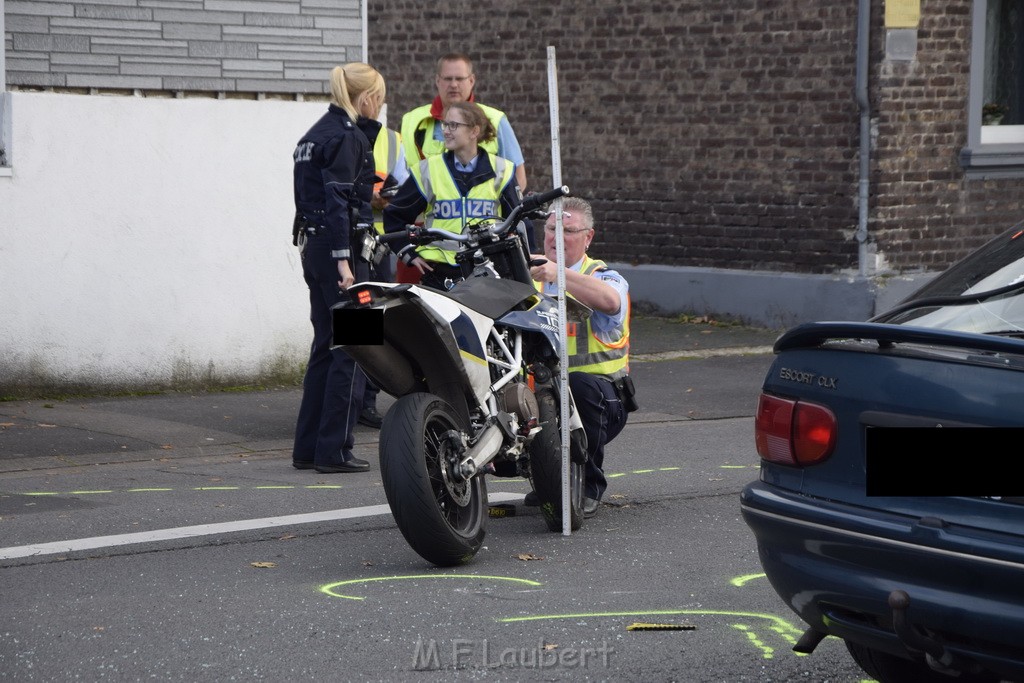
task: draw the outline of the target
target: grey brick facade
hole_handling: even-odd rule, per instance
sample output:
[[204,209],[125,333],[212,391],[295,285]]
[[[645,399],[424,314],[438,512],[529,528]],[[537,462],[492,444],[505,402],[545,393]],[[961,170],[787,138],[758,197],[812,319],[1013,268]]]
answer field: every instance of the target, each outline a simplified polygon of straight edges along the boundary
[[325,94],[327,74],[334,65],[362,59],[362,21],[360,0],[273,0],[118,0],[67,2],[41,0],[5,0],[6,81],[9,88],[122,89],[203,92]]
[[[579,194],[593,200],[601,226],[595,251],[606,259],[629,263],[824,274],[857,271],[859,111],[854,97],[857,5],[855,1],[681,0],[673,2],[596,0],[555,4],[540,0],[422,3],[417,0],[369,0],[369,57],[388,80],[389,110],[393,118],[434,96],[433,63],[445,51],[468,52],[476,61],[478,100],[505,110],[523,145],[532,190],[543,190],[551,183],[545,49],[556,46],[561,104],[562,178]],[[1024,216],[1020,178],[968,178],[957,157],[966,143],[971,0],[923,0],[914,60],[900,63],[885,57],[884,0],[872,0],[869,81],[874,137],[871,168],[868,230],[886,271],[938,270]]]
[[[551,185],[545,46],[558,48],[563,178],[577,194],[593,199],[602,225],[596,244],[603,258],[627,263],[822,274],[848,272],[858,267],[858,109],[854,98],[857,3],[852,0],[823,0],[817,3],[765,0],[678,0],[674,2],[593,0],[555,5],[543,0],[456,0],[441,4],[407,0],[368,0],[369,58],[387,77],[392,126],[404,112],[433,97],[433,64],[441,52],[466,51],[476,59],[479,100],[507,111],[526,154],[531,190]],[[323,95],[331,66],[362,57],[361,0],[119,0],[91,1],[5,0],[6,77],[9,88]],[[887,58],[883,0],[872,0],[869,81],[873,131],[868,228],[881,273],[940,270],[1024,214],[1020,177],[969,176],[958,160],[967,142],[972,0],[923,0],[911,60]]]

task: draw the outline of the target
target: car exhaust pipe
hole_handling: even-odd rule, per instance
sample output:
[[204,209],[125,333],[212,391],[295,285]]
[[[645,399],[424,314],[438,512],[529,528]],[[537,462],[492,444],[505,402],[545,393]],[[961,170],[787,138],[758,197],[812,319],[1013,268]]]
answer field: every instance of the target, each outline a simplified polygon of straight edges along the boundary
[[811,654],[822,640],[827,636],[827,633],[811,627],[804,633],[792,649],[795,652],[803,654]]

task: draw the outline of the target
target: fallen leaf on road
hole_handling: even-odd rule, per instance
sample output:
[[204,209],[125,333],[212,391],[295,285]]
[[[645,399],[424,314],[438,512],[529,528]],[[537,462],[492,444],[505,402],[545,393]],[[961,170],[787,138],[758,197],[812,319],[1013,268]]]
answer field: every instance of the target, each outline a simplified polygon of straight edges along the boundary
[[273,568],[277,566],[275,562],[252,562],[250,566],[257,568]]
[[48,428],[55,428],[58,426],[54,424],[41,423],[37,423],[36,425],[37,427]]
[[296,536],[292,534],[288,534],[280,537],[279,536],[279,540],[287,540],[294,539]]
[[172,444],[165,444],[161,446],[161,449],[168,450],[173,450],[173,448],[174,448]]
[[542,560],[545,558],[538,556],[531,553],[522,553],[517,555],[518,559],[523,561]]
[[546,650],[551,650],[559,648],[558,644],[544,644],[543,649]]

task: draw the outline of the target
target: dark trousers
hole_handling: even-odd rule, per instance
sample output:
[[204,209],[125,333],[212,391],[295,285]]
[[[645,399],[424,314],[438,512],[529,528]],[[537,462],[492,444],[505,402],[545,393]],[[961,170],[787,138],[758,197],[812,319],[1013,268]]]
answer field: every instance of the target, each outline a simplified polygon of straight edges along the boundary
[[331,306],[346,299],[346,294],[339,292],[337,262],[330,254],[330,247],[325,237],[316,236],[309,239],[302,253],[303,274],[310,291],[310,317],[314,331],[309,360],[303,383],[303,395],[298,415],[292,460],[323,465],[339,464],[352,457],[354,442],[353,432],[361,407],[366,377],[350,356],[342,351],[330,349],[332,334]]
[[579,411],[588,443],[588,461],[586,465],[584,490],[586,497],[600,500],[607,487],[607,481],[603,472],[604,452],[605,445],[611,442],[621,431],[626,423],[628,415],[611,382],[603,378],[583,372],[569,372],[569,384],[573,399]]

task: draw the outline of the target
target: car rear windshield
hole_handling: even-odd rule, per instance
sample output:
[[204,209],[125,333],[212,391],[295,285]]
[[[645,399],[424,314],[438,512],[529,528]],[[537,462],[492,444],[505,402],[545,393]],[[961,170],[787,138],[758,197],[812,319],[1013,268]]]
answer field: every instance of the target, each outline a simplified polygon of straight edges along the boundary
[[1001,235],[950,268],[890,312],[878,317],[874,321],[978,333],[1024,336],[1024,221]]

